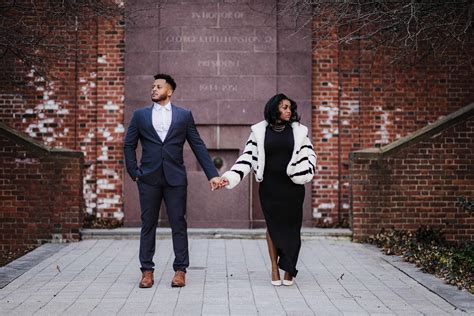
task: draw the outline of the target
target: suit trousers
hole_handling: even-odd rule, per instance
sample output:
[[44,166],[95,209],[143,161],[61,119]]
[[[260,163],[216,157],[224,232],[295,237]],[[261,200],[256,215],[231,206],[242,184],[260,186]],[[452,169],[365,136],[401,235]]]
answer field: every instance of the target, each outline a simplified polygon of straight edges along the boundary
[[159,169],[151,174],[139,178],[138,183],[139,196],[141,211],[141,228],[139,258],[142,271],[154,271],[154,265],[153,258],[155,253],[156,235],[160,207],[163,199],[165,203],[168,216],[172,231],[172,239],[175,258],[173,265],[174,272],[180,270],[186,272],[186,269],[189,265],[189,259],[187,229],[187,224],[185,216],[186,212],[187,185],[179,186],[170,186],[167,182],[161,166]]

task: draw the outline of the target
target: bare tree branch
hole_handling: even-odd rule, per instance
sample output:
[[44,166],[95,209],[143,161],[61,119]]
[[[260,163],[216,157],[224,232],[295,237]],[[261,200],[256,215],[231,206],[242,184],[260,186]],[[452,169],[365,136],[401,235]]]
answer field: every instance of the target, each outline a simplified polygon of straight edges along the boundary
[[[344,45],[355,40],[361,41],[364,49],[376,50],[382,47],[389,48],[394,51],[394,62],[421,59],[431,56],[444,57],[450,50],[458,48],[466,53],[466,59],[472,66],[474,58],[472,51],[474,44],[473,16],[474,12],[474,4],[472,0],[452,0],[448,1],[436,0],[403,0],[397,1],[375,0],[282,0],[278,14],[293,17],[294,20],[307,19],[314,21],[313,28],[316,49],[329,47],[340,44]],[[299,21],[298,25],[305,24]]]
[[25,74],[32,70],[36,76],[42,77],[46,80],[52,79],[53,75],[52,70],[53,64],[59,60],[70,60],[75,57],[79,47],[75,41],[78,30],[99,18],[112,19],[123,16],[123,6],[111,0],[100,0],[96,1],[84,0],[41,0],[37,1],[17,0],[4,0],[0,5],[0,64],[4,70],[1,75],[4,82],[10,82],[14,85],[22,85],[28,82]]

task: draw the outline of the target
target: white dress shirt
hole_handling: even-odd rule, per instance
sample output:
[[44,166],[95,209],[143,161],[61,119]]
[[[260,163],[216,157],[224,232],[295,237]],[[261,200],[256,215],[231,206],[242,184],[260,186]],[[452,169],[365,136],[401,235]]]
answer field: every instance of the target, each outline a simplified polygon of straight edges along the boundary
[[153,126],[162,141],[164,141],[169,130],[171,124],[172,116],[172,112],[171,103],[169,102],[163,106],[157,103],[154,103],[152,114],[152,120]]

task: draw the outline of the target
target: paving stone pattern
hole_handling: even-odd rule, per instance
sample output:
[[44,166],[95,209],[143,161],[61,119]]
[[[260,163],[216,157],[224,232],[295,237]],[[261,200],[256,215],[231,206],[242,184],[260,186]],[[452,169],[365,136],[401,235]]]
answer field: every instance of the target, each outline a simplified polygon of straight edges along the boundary
[[466,315],[470,312],[463,312],[386,261],[383,256],[363,245],[344,240],[322,238],[310,240],[304,240],[298,266],[299,272],[294,285],[290,287],[273,287],[270,283],[270,266],[265,240],[225,239],[190,239],[190,253],[191,263],[187,275],[187,285],[183,288],[171,288],[173,252],[170,239],[157,240],[155,286],[150,289],[138,289],[140,275],[138,257],[138,240],[87,240],[62,247],[0,290],[0,315],[141,315],[146,314],[169,315]]

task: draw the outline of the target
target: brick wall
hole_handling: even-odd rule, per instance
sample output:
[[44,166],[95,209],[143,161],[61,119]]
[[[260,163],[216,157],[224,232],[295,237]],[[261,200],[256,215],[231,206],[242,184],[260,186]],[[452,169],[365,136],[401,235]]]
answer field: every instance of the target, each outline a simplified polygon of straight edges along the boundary
[[66,34],[61,39],[60,45],[70,49],[68,53],[51,57],[51,80],[47,82],[36,72],[12,58],[5,64],[12,65],[7,71],[15,72],[17,76],[28,78],[24,86],[13,86],[6,76],[0,75],[0,122],[4,123],[52,148],[68,148],[83,151],[85,162],[83,182],[83,194],[87,213],[102,217],[122,219],[122,187],[123,177],[122,146],[124,129],[123,122],[124,68],[123,70],[124,40],[123,21],[91,18],[87,24],[80,24],[77,32],[66,25],[49,22],[47,26],[56,32]]
[[382,228],[391,228],[415,231],[421,224],[443,229],[449,241],[474,241],[474,215],[460,206],[459,198],[474,199],[474,104],[472,104],[411,136],[378,150],[364,150],[355,152],[351,161],[352,183],[353,234],[355,240],[362,240],[370,234],[378,233]]
[[0,186],[0,250],[4,252],[21,249],[40,244],[45,241],[50,241],[53,237],[69,240],[79,240],[79,230],[82,225],[83,211],[82,179],[83,163],[83,154],[77,151],[63,150],[52,150],[21,135],[16,131],[0,123]]
[[[446,56],[441,59],[429,58],[413,65],[406,61],[401,64],[391,63],[394,57],[389,50],[383,49],[373,52],[364,50],[360,42],[342,45],[335,45],[330,38],[324,41],[318,41],[316,35],[313,57],[313,77],[312,87],[313,129],[312,133],[314,145],[319,154],[318,161],[319,167],[313,188],[313,213],[319,226],[348,222],[350,212],[350,187],[349,152],[366,148],[383,146],[411,133],[464,106],[474,99],[474,68],[464,63],[465,59],[464,54],[454,50],[446,52]],[[315,21],[315,28],[319,22]]]
[[[461,62],[465,59],[455,51],[448,52],[444,60],[428,60],[415,66],[402,67],[390,64],[392,56],[388,50],[380,50],[376,53],[365,52],[358,42],[349,45],[333,46],[314,50],[312,73],[312,138],[319,155],[318,164],[318,173],[313,182],[312,203],[317,225],[331,225],[348,222],[350,209],[349,152],[363,148],[383,146],[412,132],[458,109],[474,99],[473,69]],[[78,40],[60,43],[64,45],[77,46],[79,54],[68,58],[58,57],[54,72],[58,79],[47,83],[33,71],[17,65],[8,70],[28,74],[29,81],[23,89],[11,89],[0,75],[0,121],[40,141],[48,146],[81,150],[85,156],[84,182],[83,186],[86,212],[103,217],[123,218],[123,166],[121,149],[124,130],[123,124],[124,108],[124,25],[122,21],[95,19],[87,25],[81,25],[76,35]],[[57,31],[64,31],[64,25],[49,25]],[[323,41],[318,47],[326,46]]]

